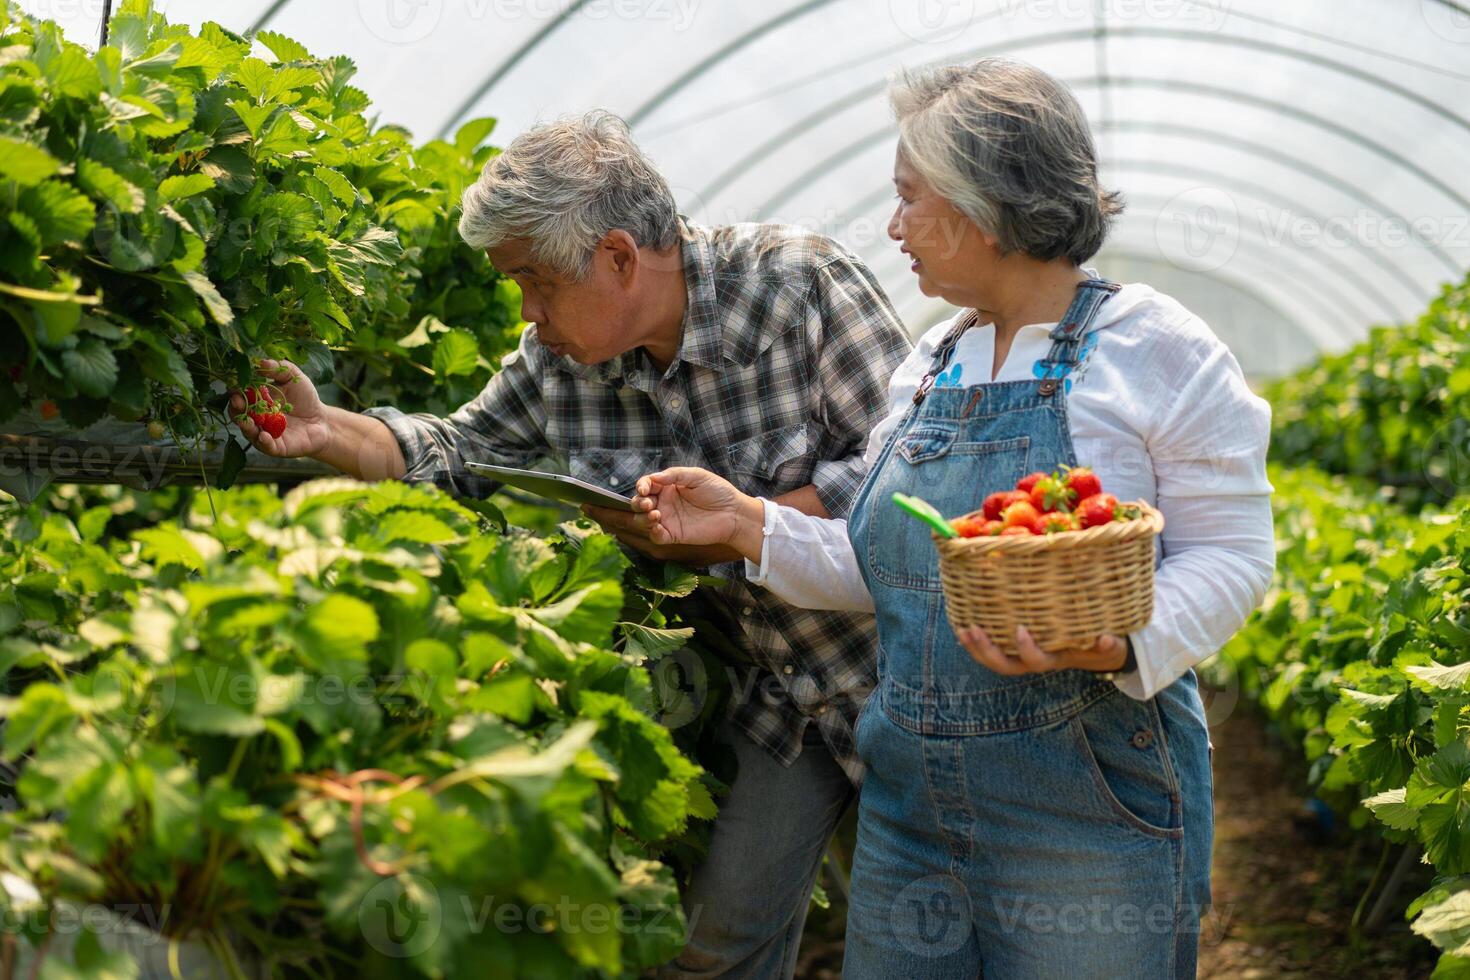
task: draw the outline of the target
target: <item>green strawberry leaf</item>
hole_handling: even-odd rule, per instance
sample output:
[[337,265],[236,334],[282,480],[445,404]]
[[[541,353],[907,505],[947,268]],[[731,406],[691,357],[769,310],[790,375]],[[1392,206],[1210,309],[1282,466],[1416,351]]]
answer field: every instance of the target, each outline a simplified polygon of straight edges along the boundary
[[633,623],[619,623],[618,628],[626,640],[625,650],[630,655],[635,656],[644,661],[655,661],[671,653],[683,648],[694,635],[694,629],[687,627],[668,629],[657,629]]
[[86,100],[95,99],[102,92],[102,81],[96,64],[78,47],[68,44],[62,51],[42,64],[43,77],[56,95]]
[[142,191],[118,173],[102,163],[89,158],[81,158],[77,164],[77,180],[79,185],[95,198],[125,213],[136,213],[144,207],[145,197]]
[[428,513],[404,510],[397,510],[389,513],[375,524],[369,537],[381,547],[399,541],[405,541],[418,544],[443,544],[459,540],[461,535],[438,518]]
[[216,478],[216,485],[223,490],[228,489],[233,486],[248,462],[247,450],[240,442],[233,437],[225,439],[225,447],[220,468]]
[[339,171],[329,167],[319,166],[312,169],[312,174],[326,185],[335,198],[343,204],[351,206],[357,202],[358,192],[350,180]]
[[254,713],[254,702],[250,696],[255,690],[253,683],[243,683],[245,676],[221,665],[199,665],[178,679],[173,702],[172,717],[187,731],[244,738],[264,731],[264,719]]
[[233,323],[235,317],[231,307],[208,277],[196,271],[182,271],[181,278],[201,300],[214,322],[222,326],[227,326]]
[[282,34],[271,31],[260,31],[253,34],[254,38],[274,54],[279,62],[301,61],[312,60],[312,57],[304,45]]
[[1445,889],[1437,900],[1425,906],[1412,924],[1413,931],[1426,938],[1442,951],[1453,955],[1470,956],[1470,882],[1460,881]]
[[1439,690],[1464,690],[1470,681],[1470,662],[1448,666],[1435,663],[1425,666],[1408,666],[1404,668],[1406,673]]
[[1363,804],[1371,810],[1378,819],[1391,828],[1398,830],[1411,831],[1417,829],[1418,817],[1418,808],[1405,803],[1405,790],[1401,788],[1384,792],[1363,800]]
[[43,246],[64,242],[79,243],[93,228],[96,209],[95,204],[71,186],[60,181],[48,180],[29,187],[20,195],[19,207],[34,220],[40,233]]
[[214,178],[204,173],[193,173],[191,174],[168,177],[161,182],[158,189],[159,198],[166,202],[176,201],[211,190],[217,185]]
[[256,178],[253,164],[249,156],[242,150],[229,146],[215,147],[199,163],[199,172],[213,179],[218,187],[230,194],[245,194],[254,185]]
[[257,152],[264,157],[284,155],[307,150],[307,132],[289,112],[280,112],[267,124],[257,140]]
[[5,718],[3,737],[4,751],[7,758],[18,758],[73,715],[65,691],[53,684],[39,682],[28,685],[18,698],[7,699],[0,703],[0,716]]
[[102,340],[88,335],[78,343],[76,347],[63,351],[61,355],[67,378],[85,395],[95,398],[106,398],[112,391],[118,379],[118,364],[111,348]]
[[58,172],[61,164],[46,151],[30,143],[0,134],[0,178],[16,182],[24,187],[35,185]]
[[470,155],[483,144],[497,125],[497,118],[486,117],[468,121],[460,126],[456,131],[453,138],[454,145],[462,154]]
[[441,376],[469,375],[475,371],[479,356],[478,344],[473,334],[461,329],[452,329],[440,336],[434,348],[433,363],[435,373]]

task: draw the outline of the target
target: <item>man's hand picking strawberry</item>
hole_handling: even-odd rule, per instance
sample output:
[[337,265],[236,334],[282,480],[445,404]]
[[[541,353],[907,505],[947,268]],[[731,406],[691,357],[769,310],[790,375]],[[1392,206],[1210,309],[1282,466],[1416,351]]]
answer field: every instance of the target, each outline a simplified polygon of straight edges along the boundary
[[266,384],[231,392],[229,405],[232,418],[248,441],[266,455],[281,457],[300,457],[322,452],[332,437],[323,406],[311,381],[292,362],[267,359],[259,362],[257,367]]

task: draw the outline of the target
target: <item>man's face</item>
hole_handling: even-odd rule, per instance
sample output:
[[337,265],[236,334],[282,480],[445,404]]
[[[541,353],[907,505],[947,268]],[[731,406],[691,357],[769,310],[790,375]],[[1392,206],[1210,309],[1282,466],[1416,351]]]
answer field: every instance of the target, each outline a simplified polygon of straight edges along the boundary
[[[539,341],[556,356],[566,356],[584,365],[606,362],[642,344],[636,287],[637,277],[637,250],[630,240],[626,243],[604,240],[593,255],[591,272],[585,280],[573,281],[535,260],[528,242],[516,239],[486,251],[493,265],[515,281],[522,291],[521,319],[537,324]],[[634,249],[631,257],[624,246]]]

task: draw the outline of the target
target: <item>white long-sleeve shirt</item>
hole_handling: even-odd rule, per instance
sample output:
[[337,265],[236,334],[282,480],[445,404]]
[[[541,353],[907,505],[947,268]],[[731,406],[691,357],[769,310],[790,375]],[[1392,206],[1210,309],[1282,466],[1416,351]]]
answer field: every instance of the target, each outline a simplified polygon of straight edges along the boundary
[[[1104,489],[1123,501],[1146,499],[1165,515],[1152,621],[1131,636],[1139,668],[1115,682],[1125,693],[1142,700],[1153,696],[1224,645],[1264,597],[1274,572],[1275,550],[1266,459],[1270,422],[1270,406],[1250,391],[1234,356],[1203,321],[1171,298],[1141,284],[1127,284],[1102,307],[1096,326],[1096,350],[1071,376],[1066,398],[1077,462],[1096,471]],[[748,580],[803,608],[872,611],[874,607],[849,540],[846,521],[815,518],[765,500],[765,536],[760,565],[747,561]],[[942,383],[967,385],[1035,379],[1034,365],[1049,352],[1051,323],[1023,326],[993,379],[994,325],[985,323],[963,334]],[[914,391],[929,369],[936,348],[954,324],[953,320],[930,329],[892,379],[888,393],[890,412],[871,432],[865,455],[870,468],[910,407]]]

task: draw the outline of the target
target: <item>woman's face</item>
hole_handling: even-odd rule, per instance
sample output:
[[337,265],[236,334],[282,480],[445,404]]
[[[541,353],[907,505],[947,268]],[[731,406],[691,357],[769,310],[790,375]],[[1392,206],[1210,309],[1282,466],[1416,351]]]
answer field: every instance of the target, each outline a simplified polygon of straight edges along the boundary
[[982,231],[974,222],[931,188],[910,164],[900,148],[896,156],[894,174],[898,202],[888,227],[889,236],[899,243],[911,261],[911,269],[917,275],[920,289],[925,295],[939,297],[954,305],[982,309],[986,306],[983,299],[1001,256],[994,236]]

